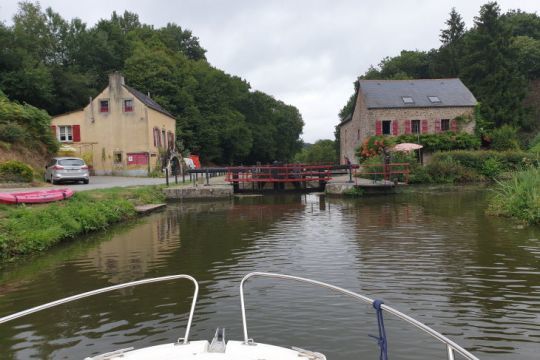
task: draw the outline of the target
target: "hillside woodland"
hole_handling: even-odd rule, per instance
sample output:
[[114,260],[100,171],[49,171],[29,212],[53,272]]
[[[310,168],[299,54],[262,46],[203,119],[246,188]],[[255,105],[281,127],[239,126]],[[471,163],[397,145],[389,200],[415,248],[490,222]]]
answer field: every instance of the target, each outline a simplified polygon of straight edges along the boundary
[[[299,110],[260,91],[254,91],[246,80],[228,74],[212,66],[205,58],[206,51],[192,32],[172,23],[160,28],[141,23],[137,14],[126,11],[122,14],[113,13],[109,19],[102,19],[93,26],[89,26],[77,18],[67,20],[50,8],[43,10],[38,3],[22,2],[10,25],[0,23],[0,90],[12,101],[41,109],[52,116],[81,108],[107,85],[108,74],[117,70],[124,74],[127,84],[150,96],[177,118],[177,146],[181,151],[199,154],[205,163],[227,164],[280,161],[288,161],[301,147],[300,135],[304,127]],[[50,137],[50,131],[41,127],[35,130]]]

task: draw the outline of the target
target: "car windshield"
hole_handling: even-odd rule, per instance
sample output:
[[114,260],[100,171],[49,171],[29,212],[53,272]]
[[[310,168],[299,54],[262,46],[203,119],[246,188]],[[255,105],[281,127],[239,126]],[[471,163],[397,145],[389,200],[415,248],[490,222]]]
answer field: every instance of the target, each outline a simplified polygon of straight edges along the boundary
[[84,161],[80,159],[62,159],[58,161],[58,164],[64,166],[81,166],[85,165]]

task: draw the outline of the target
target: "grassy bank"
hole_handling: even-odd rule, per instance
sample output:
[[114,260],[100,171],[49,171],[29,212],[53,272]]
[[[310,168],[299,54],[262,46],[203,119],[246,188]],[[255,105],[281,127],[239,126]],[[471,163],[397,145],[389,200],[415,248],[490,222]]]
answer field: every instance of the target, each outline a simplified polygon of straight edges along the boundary
[[79,192],[67,201],[38,205],[24,206],[0,205],[0,259],[5,260],[32,253],[42,251],[62,241],[93,231],[103,229],[114,223],[135,217],[135,205],[163,202],[164,198],[161,186],[144,186],[146,187],[122,188],[117,188]]
[[510,180],[498,183],[494,189],[495,193],[490,202],[488,212],[493,215],[511,217],[530,224],[540,224],[540,169],[536,168],[514,173]]

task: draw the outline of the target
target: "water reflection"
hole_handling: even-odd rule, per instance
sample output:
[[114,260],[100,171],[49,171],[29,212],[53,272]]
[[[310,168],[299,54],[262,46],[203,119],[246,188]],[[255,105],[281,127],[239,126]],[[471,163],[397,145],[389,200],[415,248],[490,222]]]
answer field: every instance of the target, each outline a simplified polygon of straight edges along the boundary
[[[347,200],[307,195],[249,197],[219,202],[170,204],[166,210],[130,225],[117,227],[107,233],[82,239],[24,264],[16,264],[3,270],[0,283],[0,314],[7,314],[51,300],[108,285],[142,278],[182,273],[192,274],[200,281],[201,290],[192,333],[194,338],[210,338],[216,326],[226,326],[229,339],[242,336],[239,312],[238,285],[243,274],[254,270],[279,272],[318,279],[378,298],[447,334],[482,358],[499,359],[535,359],[540,332],[540,271],[539,230],[534,228],[518,229],[511,221],[487,217],[484,213],[486,192],[478,189],[460,192],[442,192],[439,188],[390,196]],[[189,284],[171,282],[112,293],[32,316],[0,328],[0,345],[8,358],[78,358],[129,345],[142,346],[173,341],[183,334],[192,289]],[[377,332],[373,309],[321,290],[292,284],[261,282],[247,284],[249,333],[259,341],[298,346],[324,352],[332,359],[373,358],[378,350],[369,335]],[[390,318],[387,323],[392,359],[428,359],[444,355],[444,349],[425,336]]]

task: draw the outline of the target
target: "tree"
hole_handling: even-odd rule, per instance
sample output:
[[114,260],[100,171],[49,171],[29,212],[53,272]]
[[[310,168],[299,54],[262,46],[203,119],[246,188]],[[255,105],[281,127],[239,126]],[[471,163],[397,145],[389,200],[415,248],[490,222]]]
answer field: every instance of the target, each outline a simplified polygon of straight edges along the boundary
[[500,9],[496,2],[490,2],[481,7],[479,16],[475,17],[475,26],[466,39],[464,60],[462,66],[461,77],[479,100],[481,104],[481,115],[495,127],[505,124],[520,126],[524,124],[525,116],[522,104],[526,89],[525,79],[518,71],[514,61],[515,56],[510,46],[511,42],[510,33],[500,20]]
[[[170,23],[159,29],[141,23],[137,14],[126,11],[120,15],[114,11],[109,19],[103,19],[90,29],[79,19],[66,20],[50,8],[43,11],[38,3],[22,2],[14,18],[13,27],[0,23],[0,88],[12,99],[39,107],[54,115],[80,108],[107,85],[109,72],[120,71],[125,75],[129,85],[145,93],[150,93],[152,98],[177,119],[177,139],[185,149],[200,154],[203,161],[226,164],[261,161],[290,160],[299,147],[299,138],[304,123],[298,110],[261,92],[251,92],[249,83],[243,79],[228,74],[211,66],[205,59],[205,50],[200,46],[198,38],[178,25]],[[15,125],[10,128],[14,135],[21,126]]]
[[336,163],[338,160],[337,151],[336,153],[334,141],[326,139],[324,140],[319,140],[309,147],[305,147],[295,156],[294,161],[298,163],[312,163],[310,164],[319,163]]
[[540,41],[528,36],[517,36],[512,38],[511,48],[516,53],[516,64],[521,74],[522,74],[529,79],[536,79],[540,78]]
[[431,66],[431,74],[438,77],[457,77],[459,73],[459,63],[463,53],[462,39],[465,34],[465,24],[460,14],[453,7],[445,24],[447,24],[447,28],[441,30],[440,39],[442,44],[438,52],[433,54],[434,60]]

